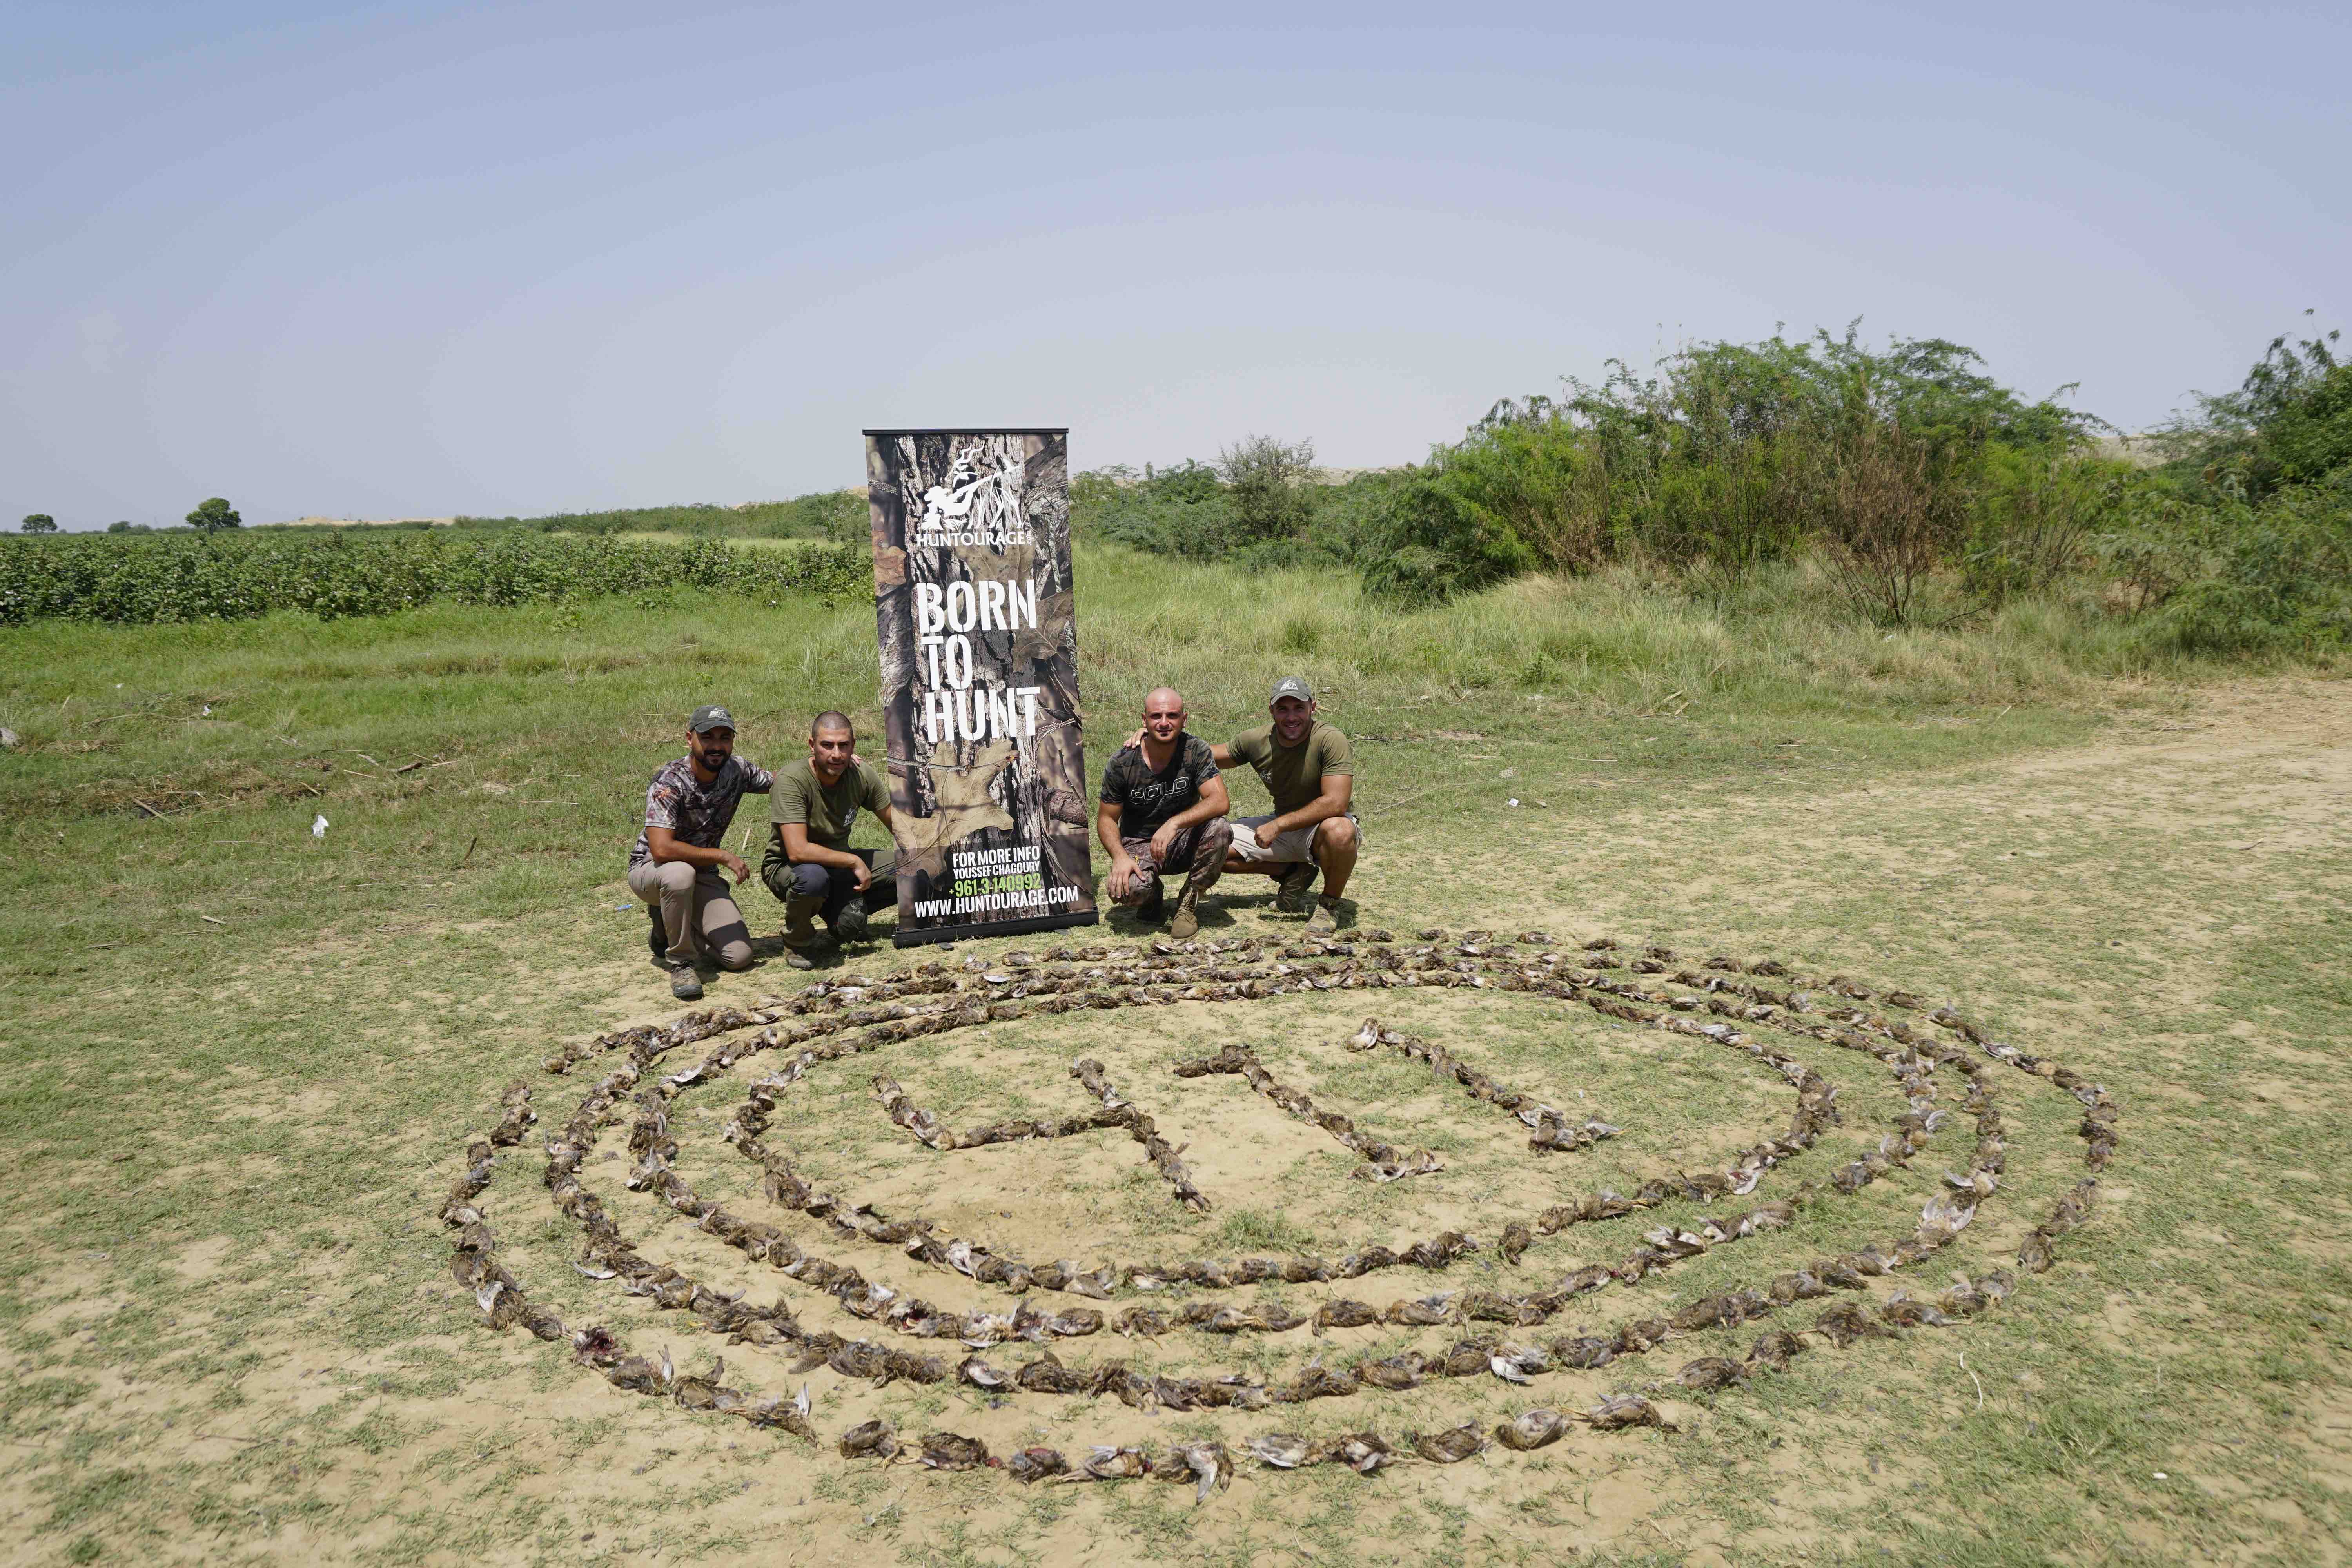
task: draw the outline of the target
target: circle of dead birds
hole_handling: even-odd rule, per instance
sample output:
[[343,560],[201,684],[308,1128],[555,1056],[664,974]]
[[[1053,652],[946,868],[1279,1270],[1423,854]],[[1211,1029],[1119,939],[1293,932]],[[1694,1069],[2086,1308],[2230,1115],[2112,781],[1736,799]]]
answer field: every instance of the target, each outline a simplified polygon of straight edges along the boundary
[[[1408,942],[1374,930],[1339,939],[1061,948],[871,978],[833,977],[749,1010],[712,1009],[570,1046],[544,1064],[556,1076],[599,1057],[620,1058],[544,1143],[549,1195],[584,1237],[577,1269],[740,1343],[796,1354],[795,1374],[825,1366],[846,1379],[965,1384],[997,1395],[1112,1396],[1136,1411],[1265,1410],[1492,1375],[1515,1384],[1655,1354],[1691,1334],[1811,1311],[1805,1325],[1767,1327],[1739,1357],[1701,1355],[1648,1386],[1699,1393],[1740,1388],[1812,1350],[1952,1325],[1999,1306],[2087,1216],[2095,1173],[2063,1193],[2018,1248],[2014,1260],[1927,1298],[1873,1284],[1933,1258],[2001,1194],[2007,1148],[1992,1062],[2046,1080],[2081,1102],[2085,1167],[2098,1173],[2117,1148],[2117,1109],[2105,1089],[1908,993],[1717,955],[1696,964],[1664,948],[1431,931]],[[1491,1245],[1513,1266],[1538,1237],[1682,1201],[1727,1205],[1724,1215],[1651,1229],[1623,1259],[1586,1264],[1528,1295],[1454,1289],[1374,1302],[1334,1296],[1309,1313],[1201,1297],[1163,1308],[1161,1290],[1349,1280],[1409,1266],[1434,1273],[1489,1244],[1452,1230],[1397,1248],[1363,1244],[1335,1260],[1310,1257],[1030,1263],[919,1215],[893,1218],[814,1187],[761,1140],[782,1094],[819,1066],[925,1035],[1085,1009],[1265,999],[1303,992],[1468,987],[1530,993],[1738,1051],[1775,1069],[1797,1100],[1786,1131],[1748,1147],[1720,1171],[1659,1173],[1627,1194],[1599,1188],[1504,1222]],[[1817,1194],[1810,1182],[1774,1202],[1746,1203],[1768,1173],[1842,1121],[1835,1086],[1759,1035],[1765,1030],[1874,1056],[1897,1083],[1905,1106],[1874,1148],[1832,1173],[1831,1185],[1850,1194],[1913,1161],[1957,1111],[1974,1124],[1967,1168],[1946,1173],[1913,1229],[1657,1315],[1555,1338],[1535,1332],[1580,1299],[1785,1226]],[[457,1235],[452,1270],[495,1331],[520,1325],[624,1390],[817,1439],[806,1383],[793,1399],[727,1387],[723,1357],[703,1376],[629,1351],[608,1327],[569,1328],[500,1263],[483,1203],[499,1149],[520,1146],[537,1118],[530,1084],[518,1079],[440,1211]],[[950,1310],[698,1195],[675,1168],[668,1108],[677,1097],[770,1051],[783,1064],[753,1082],[723,1132],[774,1205],[819,1222],[833,1238],[1004,1289],[1012,1310]],[[851,1339],[802,1327],[784,1300],[760,1308],[641,1253],[579,1172],[604,1131],[626,1121],[633,1164],[626,1180],[711,1235],[874,1325],[879,1338]],[[1110,1331],[1128,1336],[1265,1333],[1375,1325],[1452,1327],[1462,1336],[1440,1354],[1411,1351],[1270,1382],[1244,1373],[1146,1377],[1118,1359],[1066,1364],[1051,1345]],[[1396,1462],[1458,1463],[1491,1449],[1541,1449],[1570,1429],[1675,1428],[1642,1393],[1627,1391],[1584,1409],[1532,1408],[1494,1427],[1314,1436],[1273,1429],[1244,1446],[1267,1468],[1342,1464],[1366,1475]],[[999,1458],[979,1439],[939,1430],[908,1440],[877,1419],[839,1434],[839,1452],[945,1470],[999,1468],[1022,1481],[1153,1479],[1193,1483],[1201,1499],[1231,1482],[1235,1458],[1220,1441],[1096,1446],[1075,1457],[1040,1446]],[[1124,1130],[1187,1208],[1211,1206],[1148,1112],[1121,1094],[1098,1061],[1080,1060],[1070,1071],[1099,1108],[1082,1115],[950,1130],[884,1074],[873,1085],[889,1119],[934,1150]],[[1400,1052],[1528,1127],[1531,1157],[1585,1147],[1619,1131],[1535,1101],[1424,1040],[1368,1019],[1349,1047]],[[1291,1115],[1321,1126],[1358,1156],[1357,1178],[1393,1182],[1441,1168],[1431,1152],[1399,1150],[1278,1081],[1245,1047],[1176,1066],[1179,1076],[1235,1073]],[[671,1051],[715,1040],[702,1061],[665,1076],[654,1065]],[[1131,1305],[1041,1307],[1032,1291]],[[1035,1358],[1008,1369],[987,1359],[1021,1345]],[[1939,1069],[1964,1080],[1939,1098]]]

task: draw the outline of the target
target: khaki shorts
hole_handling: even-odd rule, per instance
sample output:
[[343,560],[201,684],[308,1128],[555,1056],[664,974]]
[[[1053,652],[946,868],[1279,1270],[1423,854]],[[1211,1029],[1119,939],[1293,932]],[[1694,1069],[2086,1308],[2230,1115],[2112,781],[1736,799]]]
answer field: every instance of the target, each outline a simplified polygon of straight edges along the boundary
[[[1320,823],[1288,830],[1279,834],[1272,847],[1261,847],[1255,829],[1272,819],[1275,813],[1234,819],[1233,851],[1244,860],[1253,864],[1311,862],[1312,858],[1312,838]],[[1344,814],[1349,821],[1356,826],[1358,848],[1364,843],[1362,830],[1353,812]]]

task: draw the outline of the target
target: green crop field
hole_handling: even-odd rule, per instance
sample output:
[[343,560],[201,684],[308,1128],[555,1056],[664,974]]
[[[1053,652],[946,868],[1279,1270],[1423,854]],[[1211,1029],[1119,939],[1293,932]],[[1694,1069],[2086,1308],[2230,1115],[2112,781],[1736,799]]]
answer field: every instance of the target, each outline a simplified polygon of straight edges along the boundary
[[[2095,605],[2027,593],[1954,621],[1872,622],[1801,554],[1700,593],[1633,560],[1414,601],[1326,568],[1186,561],[1089,542],[1076,565],[1089,761],[1098,767],[1151,684],[1177,684],[1212,740],[1251,722],[1275,674],[1304,672],[1357,744],[1365,841],[1349,931],[1475,930],[1652,944],[1904,988],[2105,1088],[2122,1133],[2086,1221],[2004,1300],[1957,1324],[1805,1352],[1716,1392],[1677,1382],[1676,1368],[1811,1322],[1823,1301],[1522,1386],[1486,1373],[1245,1411],[856,1375],[726,1336],[572,1268],[583,1240],[542,1185],[539,1147],[620,1057],[595,1051],[561,1076],[541,1064],[617,1027],[677,1016],[622,877],[646,783],[697,702],[730,704],[749,758],[783,763],[818,708],[875,721],[872,609],[835,580],[428,594],[421,603],[200,619],[14,617],[0,628],[0,1026],[4,1254],[1,1549],[10,1561],[1204,1563],[2338,1563],[2352,1526],[2352,1283],[2333,1167],[2352,1025],[2352,710],[2340,647],[2323,638],[2229,660],[2161,649]],[[1643,1247],[1642,1233],[1798,1197],[1789,1225],[1576,1300],[1541,1328],[1463,1323],[1055,1339],[1061,1362],[1269,1386],[1493,1332],[1538,1344],[1685,1308],[1907,1227],[1977,1147],[1948,1068],[1937,1093],[1955,1115],[1912,1161],[1849,1194],[1834,1179],[1906,1107],[1880,1064],[1818,1040],[1769,1037],[1837,1086],[1843,1121],[1741,1196],[1686,1200],[1539,1237],[1514,1262],[1491,1221],[1659,1170],[1710,1171],[1785,1124],[1791,1091],[1761,1063],[1538,994],[1426,989],[1273,996],[998,1021],[809,1068],[762,1136],[824,1187],[1013,1241],[1032,1263],[1320,1253],[1458,1227],[1482,1245],[1442,1271],[1094,1301],[1107,1315],[1201,1300],[1301,1311],[1454,1290],[1523,1294]],[[480,1199],[531,1301],[762,1394],[809,1389],[816,1441],[617,1389],[560,1344],[492,1331],[452,1275],[443,1200],[519,1078],[541,1116]],[[2008,1121],[2001,1188],[1944,1253],[1867,1288],[1926,1300],[2005,1267],[2084,1169],[2078,1100],[1979,1055]],[[1043,1483],[840,1456],[844,1430],[866,1420],[982,1437],[992,1451],[1222,1441],[1240,1468],[1230,1487]],[[676,1098],[677,1169],[706,1194],[956,1310],[1015,1299],[770,1205],[721,1131],[772,1051]],[[952,1126],[1088,1109],[1069,1064],[1086,1055],[1163,1125],[1214,1206],[1188,1214],[1122,1134],[940,1152],[898,1133],[870,1088],[883,1072]],[[847,1340],[887,1337],[873,1322],[630,1190],[626,1096],[583,1173],[642,1251]],[[1286,1472],[1251,1458],[1252,1438],[1437,1432],[1643,1393],[1676,1428],[1571,1432],[1537,1451]],[[1514,1086],[1622,1126],[1594,1148],[1534,1158],[1521,1130],[1402,1057],[1339,1046],[1371,1015]],[[1171,1073],[1228,1045],[1444,1170],[1387,1184],[1351,1180],[1346,1150],[1232,1077]],[[1097,942],[1130,954],[1149,937],[1121,914],[1097,931],[938,951],[858,948],[824,980]],[[774,961],[781,909],[748,890],[763,968],[716,981],[706,1006],[746,1007],[808,982]],[[1205,942],[1297,940],[1264,888],[1227,881],[1203,920]],[[1046,1346],[908,1345],[1014,1373]],[[516,534],[537,549],[674,552],[676,542]],[[1084,1298],[1038,1289],[1018,1300],[1061,1312]]]

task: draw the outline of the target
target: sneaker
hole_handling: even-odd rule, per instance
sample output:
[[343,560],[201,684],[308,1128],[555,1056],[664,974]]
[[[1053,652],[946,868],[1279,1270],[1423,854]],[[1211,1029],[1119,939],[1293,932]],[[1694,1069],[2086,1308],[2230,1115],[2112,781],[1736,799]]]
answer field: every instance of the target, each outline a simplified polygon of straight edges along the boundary
[[682,965],[673,968],[670,973],[672,995],[683,1001],[699,1000],[705,993],[699,978],[693,967]]
[[1338,900],[1326,897],[1318,900],[1307,923],[1307,930],[1311,933],[1328,934],[1338,930]]
[[1283,876],[1279,883],[1276,909],[1286,913],[1307,912],[1308,907],[1307,896],[1316,880],[1318,868],[1313,861],[1299,862]]

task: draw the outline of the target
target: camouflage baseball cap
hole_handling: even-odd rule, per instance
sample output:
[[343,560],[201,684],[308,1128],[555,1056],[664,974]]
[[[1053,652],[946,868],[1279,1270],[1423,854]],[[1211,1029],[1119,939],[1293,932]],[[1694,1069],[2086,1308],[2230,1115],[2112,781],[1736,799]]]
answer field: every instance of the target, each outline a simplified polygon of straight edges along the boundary
[[735,729],[736,725],[731,714],[721,705],[704,705],[695,710],[689,721],[689,730],[697,734],[720,728]]
[[1293,675],[1285,677],[1276,682],[1270,692],[1268,702],[1270,707],[1285,698],[1290,698],[1311,704],[1315,699],[1308,684],[1302,677]]

